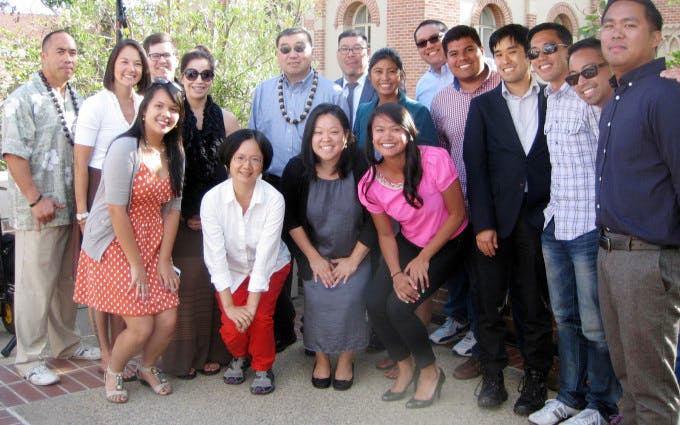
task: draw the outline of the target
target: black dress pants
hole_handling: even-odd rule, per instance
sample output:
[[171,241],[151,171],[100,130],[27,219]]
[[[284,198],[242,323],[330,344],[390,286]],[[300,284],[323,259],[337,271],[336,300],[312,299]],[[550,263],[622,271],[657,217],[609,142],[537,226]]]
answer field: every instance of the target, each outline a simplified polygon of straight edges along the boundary
[[[404,360],[410,355],[414,356],[417,367],[424,368],[434,363],[435,359],[428,337],[427,329],[415,314],[415,309],[435,292],[449,277],[454,270],[463,262],[471,240],[471,232],[469,228],[455,238],[446,243],[431,259],[428,272],[429,286],[416,303],[405,303],[399,299],[393,289],[393,282],[386,264],[382,259],[373,281],[367,288],[367,309],[374,331],[385,346],[391,359],[398,361]],[[423,250],[410,242],[399,233],[396,237],[399,254],[399,261],[402,269]]]
[[494,257],[486,257],[475,245],[475,267],[477,274],[475,295],[475,306],[478,317],[478,342],[480,350],[480,360],[485,370],[490,373],[499,373],[509,364],[504,341],[506,329],[504,317],[501,312],[508,292],[508,285],[512,285],[510,293],[518,299],[512,305],[521,320],[522,343],[520,347],[524,362],[525,369],[534,369],[547,373],[552,363],[553,352],[552,339],[552,316],[549,309],[545,289],[547,284],[540,237],[542,231],[529,224],[522,209],[516,225],[509,237],[497,240],[499,246]]

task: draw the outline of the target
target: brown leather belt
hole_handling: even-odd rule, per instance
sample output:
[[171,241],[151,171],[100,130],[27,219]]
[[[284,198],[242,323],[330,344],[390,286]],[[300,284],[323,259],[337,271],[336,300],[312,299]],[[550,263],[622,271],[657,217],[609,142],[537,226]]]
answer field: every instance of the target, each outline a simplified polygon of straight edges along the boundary
[[607,251],[618,250],[632,251],[635,250],[659,250],[669,248],[676,248],[671,246],[664,246],[650,243],[635,237],[611,232],[610,231],[602,230],[599,239],[599,246]]

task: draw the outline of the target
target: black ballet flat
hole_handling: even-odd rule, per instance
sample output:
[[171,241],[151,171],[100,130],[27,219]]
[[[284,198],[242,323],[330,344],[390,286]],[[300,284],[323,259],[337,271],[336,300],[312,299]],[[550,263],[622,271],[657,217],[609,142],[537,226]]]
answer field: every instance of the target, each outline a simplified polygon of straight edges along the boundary
[[348,380],[343,380],[333,379],[333,388],[336,390],[343,391],[347,390],[351,388],[353,384],[354,372],[354,363],[352,363],[352,376],[353,377]]
[[314,371],[316,366],[316,361],[314,364],[311,381],[313,386],[318,389],[325,389],[330,387],[331,383],[331,378],[330,376],[326,378],[317,378],[313,376]]
[[412,397],[406,404],[405,407],[411,409],[415,409],[428,407],[433,404],[435,398],[440,398],[441,394],[441,389],[443,384],[445,380],[445,375],[442,369],[439,367],[439,376],[433,396],[429,399],[425,400],[419,400]]

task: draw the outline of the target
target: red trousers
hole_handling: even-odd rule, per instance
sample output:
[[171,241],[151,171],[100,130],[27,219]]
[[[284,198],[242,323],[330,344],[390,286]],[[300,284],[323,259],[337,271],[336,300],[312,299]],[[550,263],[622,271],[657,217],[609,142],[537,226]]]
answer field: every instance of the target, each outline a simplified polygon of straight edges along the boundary
[[[273,327],[273,316],[277,300],[292,265],[288,264],[272,275],[269,284],[269,290],[262,293],[253,321],[245,333],[239,332],[234,323],[225,313],[219,295],[217,297],[221,312],[221,323],[220,334],[226,346],[234,357],[245,357],[249,354],[252,360],[251,366],[254,371],[266,371],[272,368],[275,358],[275,343]],[[244,306],[247,302],[249,277],[247,277],[232,295],[234,306]]]

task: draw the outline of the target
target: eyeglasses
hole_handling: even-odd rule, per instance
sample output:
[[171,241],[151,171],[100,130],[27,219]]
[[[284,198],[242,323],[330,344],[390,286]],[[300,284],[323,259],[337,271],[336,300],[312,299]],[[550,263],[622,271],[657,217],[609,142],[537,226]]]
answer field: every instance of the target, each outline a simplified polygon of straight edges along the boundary
[[171,81],[161,77],[158,77],[154,79],[152,84],[163,85],[170,86],[183,93],[183,89],[180,85],[173,81]]
[[196,81],[199,75],[204,82],[209,82],[213,80],[215,74],[213,70],[204,70],[200,72],[198,70],[191,68],[184,70],[183,74],[186,79],[190,81]]
[[531,60],[535,60],[539,57],[541,52],[546,55],[550,55],[555,53],[558,49],[558,47],[569,47],[565,44],[549,43],[545,43],[542,48],[534,47],[530,48],[526,56]]
[[416,41],[415,45],[419,48],[425,48],[428,43],[432,44],[436,44],[443,36],[443,34],[442,33],[438,33],[433,35],[427,39],[418,41]]
[[150,59],[155,62],[159,61],[162,58],[166,60],[168,60],[175,55],[173,53],[169,53],[165,52],[167,53],[152,53],[148,55],[149,59]]
[[570,86],[574,86],[578,84],[581,75],[586,79],[592,79],[598,75],[598,69],[607,65],[607,63],[605,62],[600,64],[590,64],[583,68],[581,72],[577,73],[571,73],[564,79]]
[[348,47],[342,47],[338,48],[338,52],[344,56],[345,56],[349,55],[350,51],[352,54],[361,54],[364,50],[368,49],[368,47],[358,46],[354,46],[350,48]]
[[248,162],[254,167],[258,167],[262,166],[263,162],[263,158],[255,156],[253,156],[249,158],[244,155],[237,155],[232,158],[232,161],[236,162],[237,164],[242,165]]
[[302,53],[306,50],[306,45],[298,44],[299,45],[295,45],[292,49],[290,46],[285,45],[279,48],[280,53],[284,54],[284,55],[288,54],[293,50],[298,53]]

